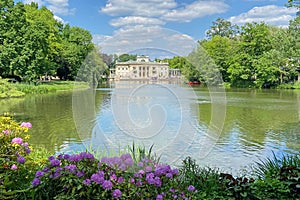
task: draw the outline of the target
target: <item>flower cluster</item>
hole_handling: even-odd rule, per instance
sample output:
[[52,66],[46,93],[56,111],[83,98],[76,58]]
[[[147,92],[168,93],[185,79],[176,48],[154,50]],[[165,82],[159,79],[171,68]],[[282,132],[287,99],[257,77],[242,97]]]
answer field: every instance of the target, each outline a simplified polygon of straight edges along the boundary
[[24,164],[26,160],[26,156],[31,152],[28,142],[25,141],[29,139],[29,135],[26,135],[26,133],[32,126],[30,122],[24,122],[20,125],[15,121],[10,118],[12,117],[0,117],[0,143],[2,148],[1,149],[0,154],[3,159],[4,157],[4,164],[2,159],[1,163],[0,161],[0,166],[1,166],[5,169],[17,170],[19,164]]
[[168,165],[158,164],[151,160],[145,159],[135,164],[130,154],[124,154],[119,157],[103,157],[100,161],[87,151],[79,154],[51,156],[48,159],[48,164],[43,169],[36,172],[35,177],[32,181],[32,185],[36,188],[36,193],[42,198],[46,190],[51,190],[53,197],[59,198],[66,194],[84,199],[88,198],[92,195],[94,198],[117,199],[124,199],[139,198],[142,196],[152,199],[191,199],[197,190],[192,186],[185,188],[179,185],[177,180],[178,170],[172,168]]

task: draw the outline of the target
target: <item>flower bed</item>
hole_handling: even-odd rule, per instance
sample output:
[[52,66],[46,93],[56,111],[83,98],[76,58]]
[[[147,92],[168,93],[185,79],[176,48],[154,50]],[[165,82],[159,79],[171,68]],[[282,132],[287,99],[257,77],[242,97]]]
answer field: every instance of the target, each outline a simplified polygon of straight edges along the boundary
[[239,177],[234,177],[230,174],[220,173],[217,169],[201,168],[190,156],[183,160],[182,165],[178,169],[166,164],[160,163],[150,155],[152,146],[147,156],[144,149],[139,149],[139,155],[136,155],[134,150],[116,157],[103,157],[99,159],[89,152],[83,152],[76,154],[64,154],[56,156],[45,157],[45,152],[40,157],[38,149],[33,149],[28,143],[29,136],[28,132],[32,125],[28,122],[18,123],[8,116],[0,117],[0,199],[143,199],[147,200],[174,199],[300,199],[300,160],[299,155],[291,156],[286,156],[281,159],[275,157],[257,164],[256,173],[257,177],[253,178]]

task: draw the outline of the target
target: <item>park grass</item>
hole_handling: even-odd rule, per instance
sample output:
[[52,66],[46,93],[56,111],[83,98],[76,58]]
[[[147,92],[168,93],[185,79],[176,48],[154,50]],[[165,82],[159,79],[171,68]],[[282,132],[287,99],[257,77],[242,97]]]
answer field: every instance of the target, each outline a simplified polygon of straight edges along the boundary
[[26,94],[44,94],[46,93],[59,91],[66,90],[73,90],[76,85],[76,88],[85,88],[88,86],[84,83],[80,83],[72,81],[52,81],[48,82],[44,82],[37,85],[20,83],[14,85],[20,91],[25,93]]
[[87,84],[83,82],[65,81],[56,81],[42,82],[38,84],[15,83],[9,83],[7,79],[0,79],[0,99],[9,98],[16,98],[23,97],[27,94],[42,94],[54,92],[58,91],[62,91],[73,90],[74,88],[79,89],[87,88],[88,86]]

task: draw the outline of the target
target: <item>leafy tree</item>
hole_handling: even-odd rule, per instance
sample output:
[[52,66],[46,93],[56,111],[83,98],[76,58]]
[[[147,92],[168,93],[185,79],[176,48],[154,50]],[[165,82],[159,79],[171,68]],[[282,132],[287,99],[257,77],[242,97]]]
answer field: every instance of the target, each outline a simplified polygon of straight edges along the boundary
[[229,37],[231,38],[237,34],[238,34],[239,30],[239,27],[236,25],[232,25],[231,22],[221,18],[217,18],[217,20],[213,22],[213,24],[210,28],[206,33],[207,37],[210,38],[215,37],[213,36]]
[[118,59],[119,62],[126,62],[132,60],[136,60],[137,56],[137,55],[123,54],[119,56]]
[[300,9],[300,0],[288,0],[287,4],[285,4],[289,7],[295,7]]
[[26,32],[26,28],[28,24],[27,25],[25,14],[25,9],[23,4],[19,2],[15,6],[12,0],[4,0],[6,1],[1,1],[0,6],[0,12],[1,16],[0,29],[1,27],[0,34],[1,32],[0,39],[0,61],[1,73],[0,75],[4,75],[4,76],[9,74],[14,75],[15,71],[21,67],[24,62],[22,55],[24,41],[23,36]]
[[61,52],[61,57],[59,57],[59,62],[61,66],[57,69],[57,73],[60,78],[64,80],[68,79],[73,80],[76,78],[77,73],[80,68],[82,63],[88,54],[89,52],[93,50],[94,46],[92,42],[92,37],[89,31],[83,29],[79,27],[71,27],[68,25],[66,25],[63,30],[62,39],[63,37]]
[[101,54],[99,49],[97,47],[93,47],[95,48],[88,54],[83,62],[81,67],[77,74],[76,79],[77,81],[81,81],[88,82],[91,88],[92,87],[97,87],[99,81],[107,68],[108,68],[101,58]]
[[222,75],[224,81],[227,82],[229,81],[229,76],[227,71],[228,67],[228,63],[231,56],[234,52],[233,51],[236,41],[226,37],[222,37],[218,35],[215,36],[214,36],[209,40],[204,40],[200,42],[200,43],[214,61]]

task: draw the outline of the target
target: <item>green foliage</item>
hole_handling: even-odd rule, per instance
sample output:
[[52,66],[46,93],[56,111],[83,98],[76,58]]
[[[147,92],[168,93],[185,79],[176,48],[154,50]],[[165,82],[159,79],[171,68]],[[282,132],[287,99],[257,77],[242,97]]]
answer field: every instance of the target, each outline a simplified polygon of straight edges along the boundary
[[[203,40],[199,42],[214,62],[216,67],[222,74],[223,81],[228,82],[233,87],[252,87],[259,88],[268,87],[266,88],[275,87],[281,84],[290,83],[295,81],[298,74],[297,71],[297,66],[299,66],[299,48],[298,47],[300,43],[299,38],[299,23],[300,17],[297,17],[291,21],[288,29],[280,28],[267,25],[264,23],[247,23],[241,27],[240,33],[230,37],[220,34],[211,35],[208,40]],[[219,26],[223,28],[218,28],[216,21],[214,25],[217,30],[227,30],[225,24],[222,25],[222,20],[219,20]],[[203,68],[199,68],[201,71],[202,74]],[[202,66],[206,65],[204,62]],[[210,72],[216,73],[211,70]]]
[[295,7],[299,9],[300,9],[300,0],[288,0],[286,6],[289,7]]
[[259,177],[257,181],[253,184],[252,189],[256,191],[257,198],[283,199],[300,198],[300,159],[299,155],[285,155],[279,158],[273,153],[273,158],[268,158],[257,163],[254,169],[255,174]]
[[118,61],[121,62],[126,62],[132,60],[134,60],[135,61],[137,57],[137,55],[123,54],[119,56],[118,57]]
[[98,86],[98,82],[102,77],[102,76],[107,68],[107,65],[102,61],[99,49],[98,48],[94,48],[86,57],[76,77],[76,81],[80,81],[87,82],[89,83],[90,87],[94,88]]
[[15,74],[21,77],[23,81],[27,82],[34,83],[42,76],[46,74],[50,75],[54,75],[58,72],[59,76],[66,80],[75,78],[80,67],[87,54],[94,48],[92,42],[92,36],[88,31],[78,27],[70,27],[68,24],[64,25],[56,20],[52,12],[45,7],[38,8],[37,3],[25,4],[18,2],[16,4],[11,0],[1,1],[0,8],[1,19],[0,20],[0,76],[6,77]]
[[212,38],[216,36],[224,37],[228,37],[229,38],[233,37],[239,33],[239,27],[236,25],[232,25],[230,21],[227,21],[221,18],[217,18],[216,21],[214,21],[212,26],[210,28],[206,33],[206,35],[208,38]]
[[31,128],[31,123],[24,123],[20,124],[13,120],[8,116],[0,117],[0,177],[0,199],[11,199],[20,198],[24,197],[24,192],[28,189],[29,185],[28,184],[30,179],[32,179],[33,175],[31,162],[28,155],[30,152],[31,147],[28,144],[29,135],[27,134],[29,128]]
[[0,77],[0,99],[3,98],[11,98],[22,97],[26,94],[23,92],[18,90],[16,86],[16,84],[9,83],[7,79],[1,79]]

